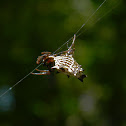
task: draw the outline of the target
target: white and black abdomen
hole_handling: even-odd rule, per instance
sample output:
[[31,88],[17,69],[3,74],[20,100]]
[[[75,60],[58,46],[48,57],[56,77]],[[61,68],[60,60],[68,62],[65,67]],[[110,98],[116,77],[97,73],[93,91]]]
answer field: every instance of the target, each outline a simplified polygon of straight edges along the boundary
[[55,64],[52,68],[53,69],[57,69],[58,72],[62,72],[68,75],[68,76],[72,75],[76,77],[81,81],[83,81],[83,77],[84,78],[87,76],[82,72],[84,71],[82,67],[81,69],[81,65],[80,65],[76,62],[72,56],[73,55],[62,55],[64,56],[60,55],[62,56],[49,56],[51,59],[51,57],[54,58]]

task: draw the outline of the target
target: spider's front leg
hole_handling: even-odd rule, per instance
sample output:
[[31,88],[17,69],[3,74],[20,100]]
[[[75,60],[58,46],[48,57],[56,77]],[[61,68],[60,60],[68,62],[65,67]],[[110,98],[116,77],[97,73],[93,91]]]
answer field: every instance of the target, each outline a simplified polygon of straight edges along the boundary
[[37,75],[50,75],[50,71],[48,70],[41,70],[37,69],[35,70],[41,72],[39,73],[32,73],[30,74]]
[[47,57],[52,53],[50,52],[41,52],[42,55],[40,56],[38,56],[36,63],[39,64],[41,63],[43,58],[46,57]]
[[41,54],[51,54],[51,52],[41,52]]

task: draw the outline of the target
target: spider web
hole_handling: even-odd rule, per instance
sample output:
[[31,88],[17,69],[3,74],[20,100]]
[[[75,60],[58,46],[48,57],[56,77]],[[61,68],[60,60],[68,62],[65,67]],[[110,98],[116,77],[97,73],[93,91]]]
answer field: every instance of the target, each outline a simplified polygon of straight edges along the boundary
[[[80,32],[83,28],[89,21],[98,11],[103,5],[106,5],[104,4],[108,1],[106,0],[104,0],[97,8],[89,17],[86,21],[86,22],[82,24],[80,28],[74,33],[76,36],[76,38],[80,36],[81,34],[87,30],[86,28],[84,31]],[[8,89],[3,93],[0,95],[0,98],[4,96],[5,94],[11,90],[26,78],[30,75],[32,74],[30,73],[32,73],[44,63],[41,63],[30,72],[16,83]],[[54,54],[58,51],[64,46],[70,42],[71,42],[71,41],[73,37],[73,36],[69,39],[57,49],[51,54]],[[98,22],[100,20],[106,15],[110,12],[112,12],[110,11],[114,9],[113,8],[117,7],[115,6],[112,8],[103,15],[98,19],[94,22],[94,24]]]

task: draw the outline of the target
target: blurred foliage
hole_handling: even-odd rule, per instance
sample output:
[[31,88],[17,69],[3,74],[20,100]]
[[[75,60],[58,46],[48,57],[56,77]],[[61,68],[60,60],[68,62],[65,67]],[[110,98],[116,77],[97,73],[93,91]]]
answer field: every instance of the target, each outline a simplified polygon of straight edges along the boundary
[[[82,65],[85,70],[85,74],[89,77],[85,79],[83,84],[78,79],[71,77],[68,79],[66,75],[60,74],[48,76],[35,76],[31,75],[24,80],[17,86],[0,99],[0,126],[76,126],[126,126],[126,74],[126,42],[125,44],[126,38],[125,32],[126,28],[126,7],[125,9],[126,1],[122,1],[108,0],[96,14],[92,17],[81,31],[83,33],[76,39],[75,48],[76,48],[75,55],[75,59]],[[90,16],[102,2],[101,0],[55,0],[51,1],[47,0],[27,0],[23,1],[8,0],[0,2],[0,36],[1,46],[0,50],[1,54],[0,81],[0,94],[22,78],[36,67],[36,59],[42,51],[49,51],[53,52],[71,37]],[[67,49],[67,46],[63,46],[62,50]],[[42,69],[47,69],[43,67],[39,67]],[[98,22],[97,22],[100,18],[102,19]]]

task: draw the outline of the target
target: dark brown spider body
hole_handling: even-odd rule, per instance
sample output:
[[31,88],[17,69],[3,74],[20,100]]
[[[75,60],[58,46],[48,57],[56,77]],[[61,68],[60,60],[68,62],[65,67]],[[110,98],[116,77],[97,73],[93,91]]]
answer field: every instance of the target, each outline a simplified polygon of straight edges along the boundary
[[83,80],[86,76],[87,77],[83,72],[84,71],[82,67],[81,69],[81,65],[80,65],[74,60],[73,55],[75,49],[73,48],[72,50],[73,44],[74,46],[75,37],[74,35],[73,43],[72,44],[67,51],[65,51],[58,55],[56,54],[51,54],[51,52],[43,52],[41,53],[42,55],[38,57],[36,63],[38,64],[43,63],[44,66],[47,66],[48,70],[40,70],[36,69],[41,73],[33,73],[31,74],[38,75],[48,75],[52,72],[57,71],[57,73],[63,73],[67,75],[68,77],[73,76],[74,76],[79,79],[79,80],[83,82]]

